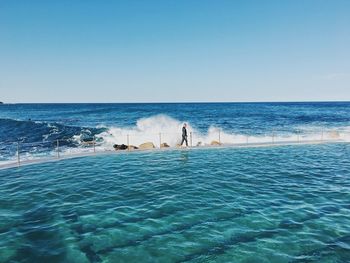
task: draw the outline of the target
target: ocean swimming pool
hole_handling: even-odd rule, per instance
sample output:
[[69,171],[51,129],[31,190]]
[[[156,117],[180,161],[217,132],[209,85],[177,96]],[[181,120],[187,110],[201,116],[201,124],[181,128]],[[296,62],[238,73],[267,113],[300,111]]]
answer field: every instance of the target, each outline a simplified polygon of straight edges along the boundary
[[129,154],[93,156],[25,166],[19,168],[0,170],[0,262],[348,262],[350,258],[350,148],[348,144],[324,144],[255,148],[221,148],[196,150],[140,152]]

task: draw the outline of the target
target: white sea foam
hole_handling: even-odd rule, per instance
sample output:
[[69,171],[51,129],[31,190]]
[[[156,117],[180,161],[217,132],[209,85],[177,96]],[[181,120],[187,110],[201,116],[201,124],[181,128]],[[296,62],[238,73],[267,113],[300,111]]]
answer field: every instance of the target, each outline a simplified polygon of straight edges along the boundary
[[290,133],[274,131],[267,134],[259,135],[247,135],[236,133],[228,132],[218,127],[212,126],[205,132],[201,132],[190,123],[186,121],[177,120],[166,115],[157,115],[147,118],[143,118],[138,120],[135,127],[111,127],[106,131],[95,136],[103,139],[102,147],[109,149],[115,144],[128,144],[137,146],[145,142],[152,142],[159,147],[160,142],[165,142],[171,146],[175,146],[181,142],[181,130],[183,123],[187,123],[189,145],[192,139],[192,146],[203,145],[209,145],[213,141],[219,141],[224,144],[260,143],[280,142],[308,140],[341,140],[350,141],[350,127],[337,130],[333,129],[325,129],[318,127],[309,128],[300,126],[299,133]]
[[[181,131],[183,123],[187,123],[188,137],[189,145],[196,146],[208,146],[214,141],[220,141],[223,145],[258,144],[263,144],[297,142],[307,142],[309,143],[322,141],[341,141],[350,142],[350,127],[328,128],[304,126],[296,129],[299,133],[292,132],[288,133],[286,131],[280,132],[276,130],[260,135],[248,135],[226,131],[220,127],[210,126],[207,131],[201,132],[186,120],[178,120],[166,115],[157,115],[146,118],[139,119],[134,127],[119,127],[117,126],[109,127],[106,131],[96,135],[95,152],[113,151],[113,144],[128,144],[136,146],[146,142],[153,142],[156,147],[165,142],[173,147],[180,143],[181,139]],[[77,143],[79,147],[74,147],[60,146],[59,153],[61,157],[74,155],[85,154],[93,152],[93,145],[89,144],[83,143],[84,135],[75,135],[72,139]],[[57,148],[44,152],[37,153],[31,149],[31,152],[21,153],[21,160],[26,160],[33,161],[44,158],[57,158]],[[11,163],[18,161],[16,156],[8,156],[6,160],[1,161],[0,164]]]

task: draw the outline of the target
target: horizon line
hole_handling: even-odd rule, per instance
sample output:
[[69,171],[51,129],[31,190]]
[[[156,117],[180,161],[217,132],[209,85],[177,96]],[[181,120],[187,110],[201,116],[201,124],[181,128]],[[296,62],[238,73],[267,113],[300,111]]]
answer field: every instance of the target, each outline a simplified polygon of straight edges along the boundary
[[350,100],[309,100],[301,101],[303,100],[298,101],[288,100],[283,101],[283,100],[279,101],[276,100],[272,101],[172,101],[154,101],[146,102],[148,101],[118,102],[8,102],[0,101],[0,105],[4,105],[17,104],[206,104],[213,103],[211,104],[219,103],[223,103],[221,104],[228,103],[226,104],[233,103],[319,103],[346,102],[350,102]]

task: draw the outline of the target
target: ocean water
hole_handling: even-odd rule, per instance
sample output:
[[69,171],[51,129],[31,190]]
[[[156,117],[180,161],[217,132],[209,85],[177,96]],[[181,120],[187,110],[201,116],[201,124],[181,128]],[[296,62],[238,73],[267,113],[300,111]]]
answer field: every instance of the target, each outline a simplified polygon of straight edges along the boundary
[[350,102],[316,102],[314,103],[191,103],[137,104],[10,104],[0,105],[0,163],[15,158],[18,141],[20,145],[19,150],[23,158],[54,154],[57,139],[59,141],[62,154],[77,153],[85,151],[86,145],[82,142],[96,138],[96,149],[102,151],[113,149],[113,144],[127,144],[127,137],[130,144],[137,146],[142,143],[150,141],[159,146],[160,140],[174,146],[181,141],[181,127],[184,121],[189,124],[188,131],[192,133],[192,146],[209,144],[214,140],[227,144],[251,142],[271,142],[272,138],[277,141],[335,139],[350,141]]
[[[350,262],[350,102],[325,102],[321,103],[219,103],[159,104],[16,104],[0,105],[0,164],[16,160],[17,142],[22,160],[55,155],[57,139],[60,144],[60,155],[87,151],[84,142],[96,138],[96,149],[102,153],[93,156],[64,159],[0,170],[0,262],[191,262],[290,262]],[[158,146],[159,138],[174,147],[181,138],[181,125],[188,122],[194,145],[200,143],[204,146],[214,140],[220,140],[225,146],[248,142],[269,142],[263,147],[197,147],[186,149],[171,148],[165,151],[111,152],[114,143],[126,143],[127,137],[134,146],[149,140]],[[297,140],[315,140],[315,144],[277,145],[270,141],[292,141]],[[318,143],[321,137],[324,143]]]
[[250,148],[212,148],[111,154],[85,157],[0,170],[0,262],[128,262],[296,262],[350,262],[350,148],[347,143],[333,144],[303,145]]

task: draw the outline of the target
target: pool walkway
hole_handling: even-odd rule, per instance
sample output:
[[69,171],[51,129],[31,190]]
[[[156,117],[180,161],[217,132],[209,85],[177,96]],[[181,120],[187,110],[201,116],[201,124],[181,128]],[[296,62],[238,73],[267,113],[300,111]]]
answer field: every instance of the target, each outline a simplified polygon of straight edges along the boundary
[[334,139],[330,139],[328,140],[314,140],[292,141],[282,141],[268,142],[248,143],[225,144],[217,145],[210,145],[187,147],[174,147],[158,148],[143,150],[139,149],[125,150],[99,150],[94,148],[93,150],[76,153],[61,152],[59,155],[37,156],[34,155],[28,158],[19,160],[18,158],[4,161],[0,161],[0,169],[5,169],[19,167],[26,165],[58,161],[75,158],[82,157],[101,155],[112,154],[129,154],[135,152],[143,152],[166,151],[173,151],[194,150],[209,149],[232,148],[246,148],[269,147],[287,146],[296,145],[303,145],[344,143],[350,143],[344,140]]

